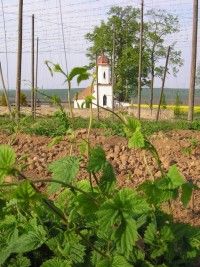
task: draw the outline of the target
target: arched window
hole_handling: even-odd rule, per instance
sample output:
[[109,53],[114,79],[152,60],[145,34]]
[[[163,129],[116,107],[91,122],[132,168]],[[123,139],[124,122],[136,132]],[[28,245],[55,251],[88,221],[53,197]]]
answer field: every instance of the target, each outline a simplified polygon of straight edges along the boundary
[[104,70],[103,76],[104,80],[106,78],[106,74]]
[[107,104],[107,96],[105,94],[103,97],[103,106],[106,106]]

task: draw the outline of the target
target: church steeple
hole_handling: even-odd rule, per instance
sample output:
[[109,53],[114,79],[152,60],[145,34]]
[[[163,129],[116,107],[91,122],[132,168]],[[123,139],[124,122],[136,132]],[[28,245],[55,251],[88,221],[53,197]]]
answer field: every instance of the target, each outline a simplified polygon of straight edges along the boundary
[[109,60],[104,53],[104,51],[101,56],[97,59],[98,71],[98,80],[99,84],[110,84],[110,67]]

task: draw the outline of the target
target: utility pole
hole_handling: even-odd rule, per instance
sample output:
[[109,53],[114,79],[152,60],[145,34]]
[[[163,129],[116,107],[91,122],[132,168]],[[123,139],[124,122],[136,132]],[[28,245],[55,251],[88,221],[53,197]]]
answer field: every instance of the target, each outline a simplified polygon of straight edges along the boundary
[[188,117],[188,121],[191,122],[193,121],[194,105],[195,87],[196,66],[197,48],[197,41],[198,23],[198,0],[193,0],[193,27],[192,42],[192,46],[191,65],[190,80],[189,99],[189,104]]
[[138,81],[138,118],[140,121],[141,105],[141,84],[142,68],[142,55],[143,39],[143,20],[144,4],[144,0],[142,0],[141,3],[141,16],[140,33],[140,43],[139,60],[139,64]]
[[166,77],[167,70],[169,58],[170,50],[171,49],[169,45],[166,59],[166,61],[164,75],[163,79],[162,80],[162,84],[161,93],[160,97],[157,111],[156,120],[158,121],[160,109],[162,99],[164,88],[165,81]]
[[31,86],[32,84],[31,97],[31,107],[32,115],[33,119],[35,117],[34,114],[34,108],[35,104],[34,103],[35,98],[34,96],[35,94],[34,89],[35,91],[34,85],[34,81],[35,83],[34,78],[34,15],[32,15],[32,73],[31,75],[32,79],[31,79],[32,81]]
[[112,114],[112,119],[114,123],[114,93],[115,77],[115,30],[114,28],[113,39],[113,44],[112,59],[112,109],[113,113]]
[[37,90],[38,74],[38,48],[39,38],[37,37],[36,56],[36,68],[35,73],[36,71],[35,78],[35,88],[36,90],[34,92],[34,119],[36,119],[36,111],[37,95]]
[[18,46],[17,63],[17,70],[16,87],[16,104],[17,114],[16,118],[17,120],[19,119],[20,107],[20,102],[21,84],[21,74],[22,56],[22,39],[23,15],[23,0],[19,0],[19,6],[18,23]]
[[100,118],[99,117],[99,89],[98,84],[99,86],[98,81],[98,56],[96,52],[96,79],[97,93],[97,116],[98,122]]

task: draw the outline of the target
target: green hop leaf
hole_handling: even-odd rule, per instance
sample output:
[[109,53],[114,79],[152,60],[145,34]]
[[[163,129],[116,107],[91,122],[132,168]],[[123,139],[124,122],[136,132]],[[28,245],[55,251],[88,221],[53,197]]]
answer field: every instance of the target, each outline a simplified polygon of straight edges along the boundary
[[16,157],[15,153],[12,148],[8,147],[10,146],[3,145],[1,146],[0,147],[0,181],[2,182],[4,177],[11,175],[13,175],[15,160],[16,162]]
[[90,154],[90,158],[89,159],[87,168],[89,172],[97,172],[104,169],[107,165],[108,164],[106,160],[106,156],[104,151],[101,147],[97,147],[97,148],[92,149]]

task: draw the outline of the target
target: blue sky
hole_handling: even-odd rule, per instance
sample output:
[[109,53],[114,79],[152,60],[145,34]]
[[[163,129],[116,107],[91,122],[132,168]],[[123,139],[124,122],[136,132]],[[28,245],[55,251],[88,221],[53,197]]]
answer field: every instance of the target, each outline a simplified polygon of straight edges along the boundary
[[[52,78],[44,64],[44,60],[50,60],[61,65],[65,69],[65,61],[60,12],[60,3],[61,1],[67,62],[69,70],[75,66],[82,66],[88,64],[88,60],[85,55],[88,44],[83,36],[87,33],[91,32],[95,25],[99,25],[101,20],[107,20],[107,13],[112,5],[126,6],[131,5],[136,8],[140,7],[141,0],[45,0],[36,0],[34,1],[24,0],[23,52],[22,67],[22,88],[28,88],[30,83],[25,81],[31,81],[31,15],[35,14],[35,37],[39,37],[39,62],[38,85],[41,88],[66,88],[63,84],[63,78],[58,74]],[[144,13],[149,9],[153,8],[157,9],[163,9],[179,17],[180,25],[180,32],[172,37],[168,41],[176,41],[176,48],[182,51],[182,57],[184,60],[184,65],[180,70],[176,78],[169,74],[166,81],[166,87],[177,88],[189,88],[191,53],[192,31],[193,0],[144,0]],[[2,0],[3,8],[0,4],[0,60],[2,65],[6,87],[15,88],[16,78],[17,44],[18,18],[18,0]],[[7,47],[5,43],[5,36],[4,27],[3,12],[4,10]],[[198,53],[197,62],[200,62],[199,44],[198,40]],[[156,80],[156,86],[161,87],[161,80]],[[83,82],[80,87],[88,86],[86,82]],[[73,87],[78,87],[74,81]],[[6,55],[6,46],[7,48],[7,58]]]

